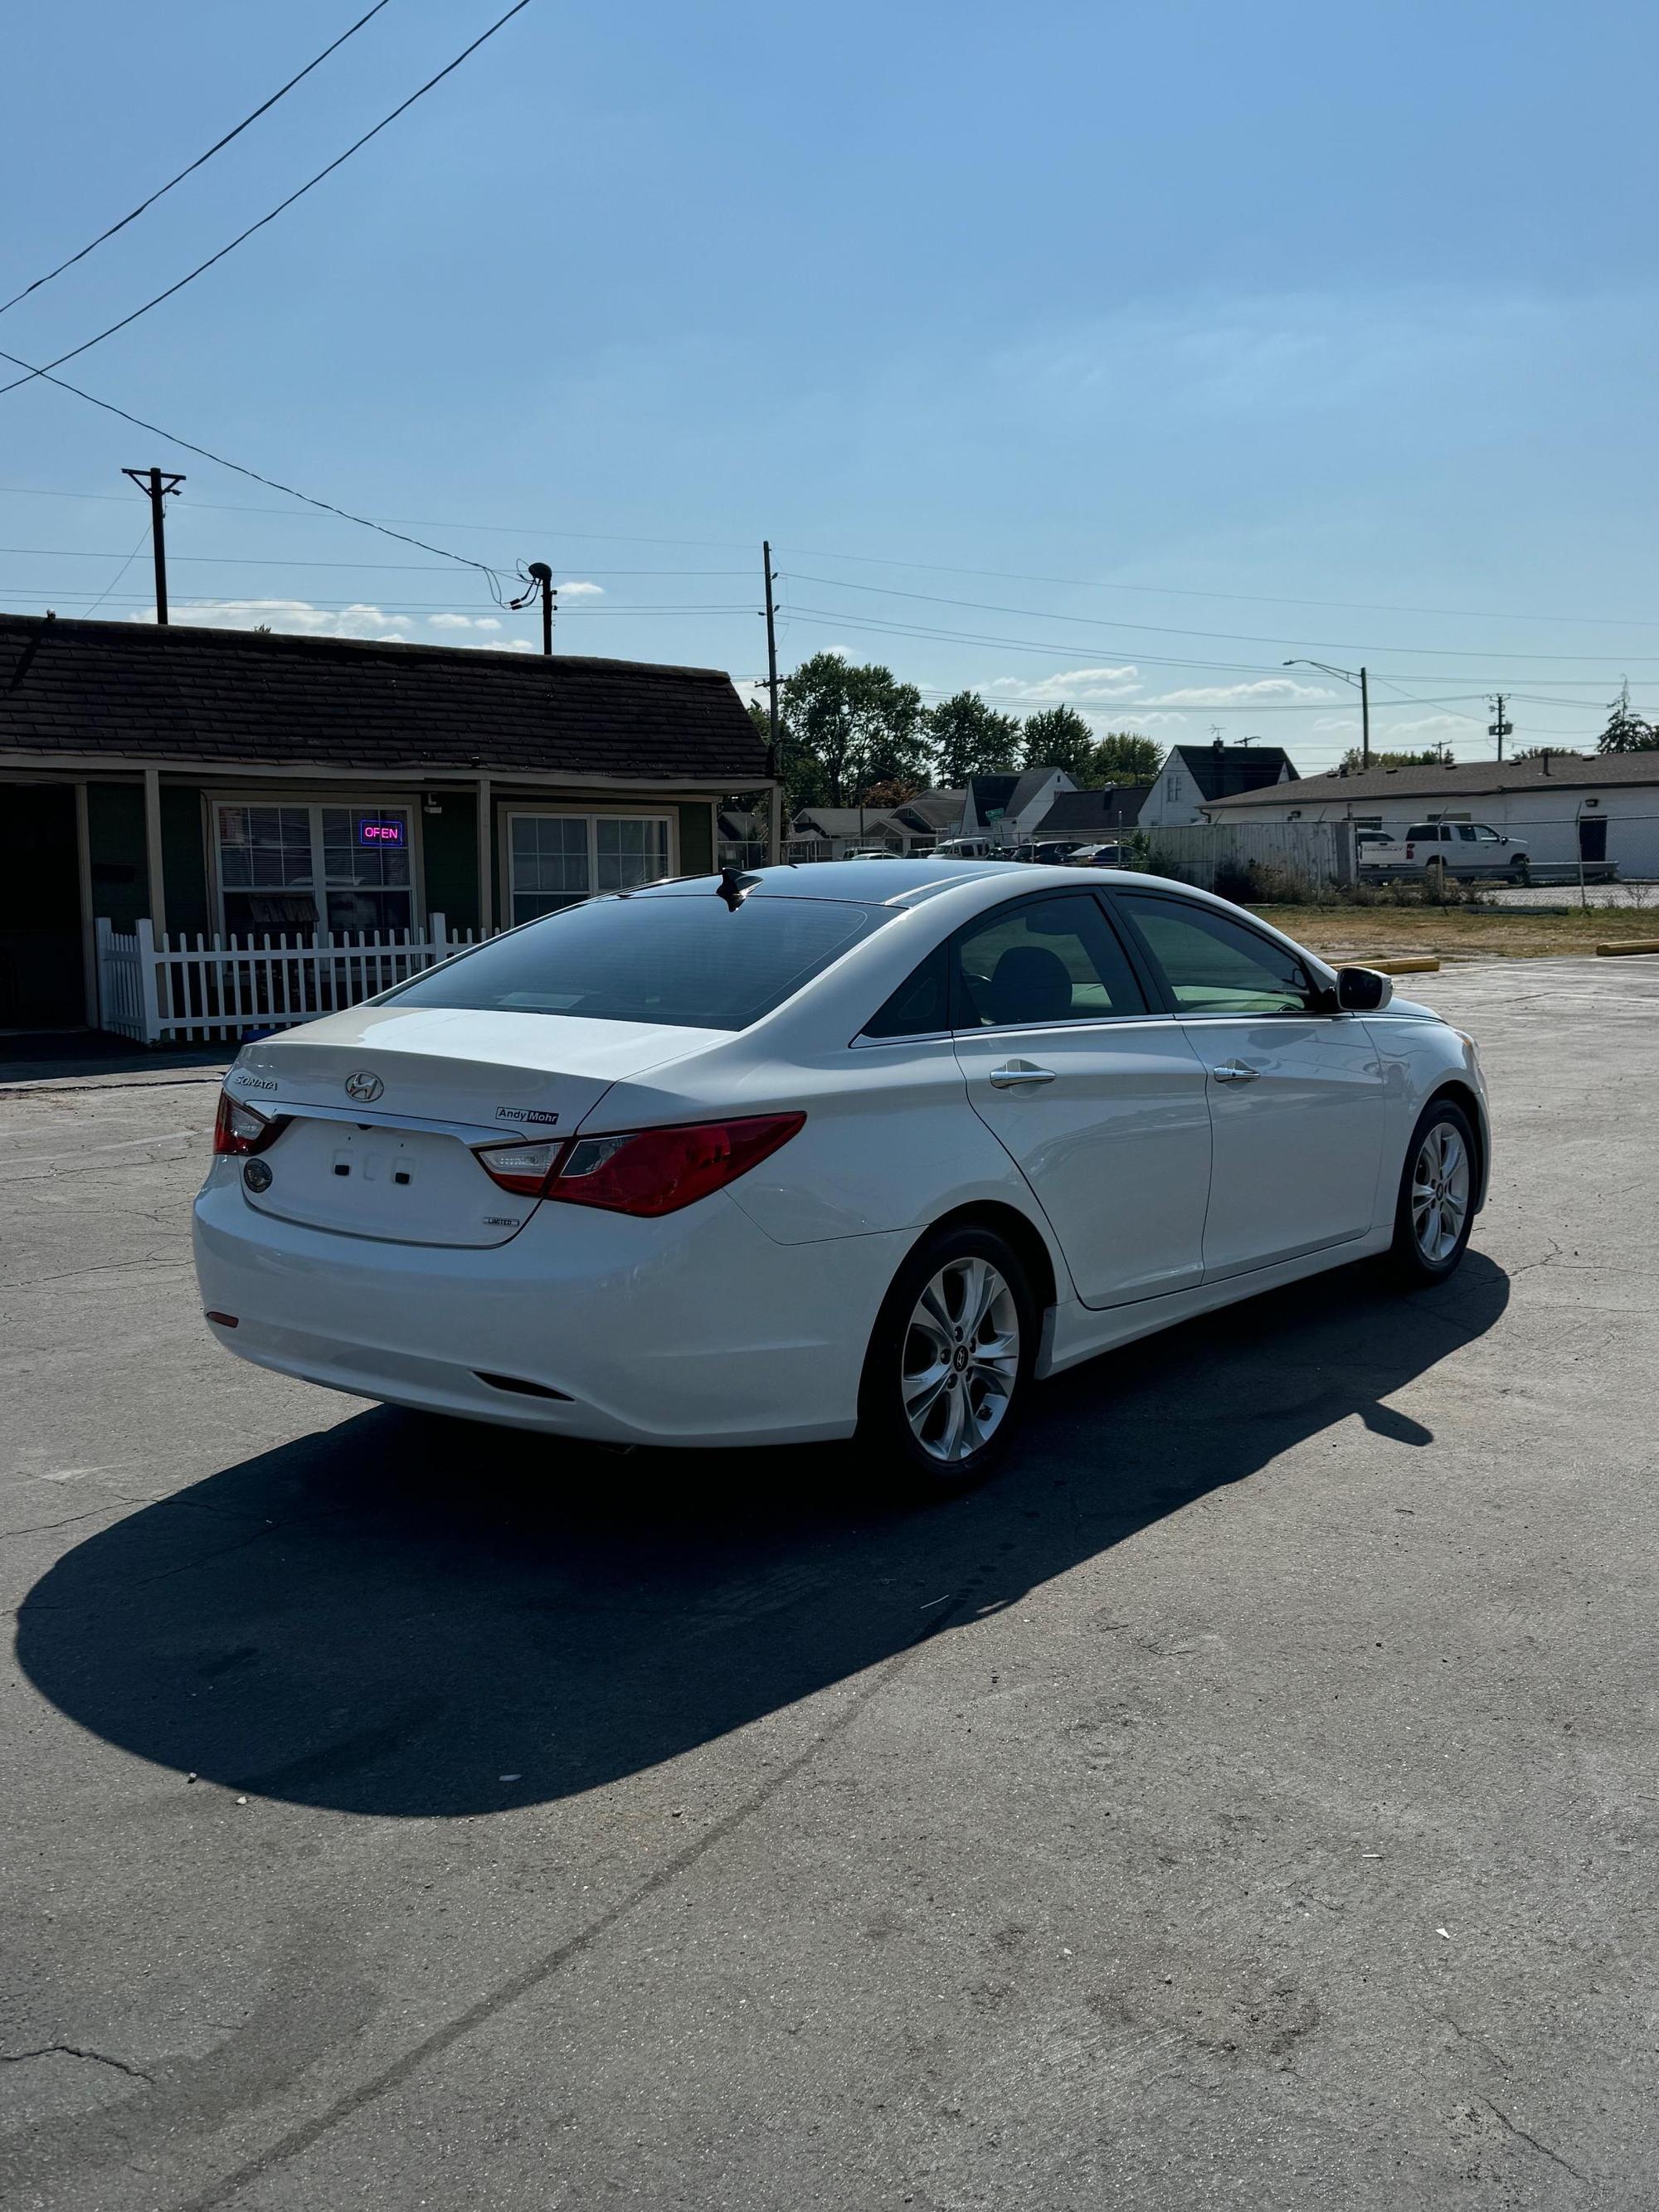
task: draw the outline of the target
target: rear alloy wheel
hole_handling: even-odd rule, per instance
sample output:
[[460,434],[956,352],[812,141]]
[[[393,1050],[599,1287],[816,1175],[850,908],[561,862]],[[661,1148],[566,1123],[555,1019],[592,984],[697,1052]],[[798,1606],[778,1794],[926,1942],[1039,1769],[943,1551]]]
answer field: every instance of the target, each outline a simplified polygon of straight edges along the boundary
[[926,1241],[900,1270],[873,1331],[861,1389],[860,1436],[902,1462],[919,1486],[934,1492],[967,1488],[984,1477],[1007,1446],[1023,1407],[1036,1350],[1036,1315],[1024,1270],[1013,1249],[993,1231],[969,1225]]
[[1398,1201],[1391,1257],[1396,1270],[1408,1283],[1425,1284],[1443,1280],[1455,1270],[1463,1256],[1472,1227],[1475,1183],[1475,1140],[1467,1116],[1460,1107],[1448,1100],[1431,1104],[1418,1124],[1409,1146]]

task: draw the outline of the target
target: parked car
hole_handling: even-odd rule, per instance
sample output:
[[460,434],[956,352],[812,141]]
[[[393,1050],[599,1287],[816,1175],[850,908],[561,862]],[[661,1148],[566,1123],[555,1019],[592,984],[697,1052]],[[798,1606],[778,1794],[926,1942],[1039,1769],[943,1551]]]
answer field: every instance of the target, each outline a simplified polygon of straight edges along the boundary
[[1391,855],[1398,855],[1400,846],[1390,833],[1371,829],[1356,831],[1355,841],[1357,862],[1359,866],[1376,865],[1386,866]]
[[1386,1252],[1406,1283],[1439,1283],[1458,1266],[1489,1178],[1485,1085],[1472,1042],[1366,969],[1334,969],[1220,898],[1146,875],[906,860],[664,882],[558,910],[356,1006],[245,1047],[223,1085],[210,1171],[195,1207],[195,1256],[208,1327],[228,1352],[357,1396],[619,1444],[731,1445],[858,1437],[936,1489],[975,1480],[1006,1446],[1035,1382],[1100,1352],[1321,1270]]
[[1067,865],[1116,867],[1123,864],[1124,854],[1122,846],[1117,842],[1098,842],[1069,849],[1066,856]]
[[1063,841],[1028,841],[1016,846],[1012,856],[1016,861],[1044,865],[1060,865],[1069,860],[1073,848]]
[[930,857],[937,859],[985,859],[1000,855],[1006,857],[1006,853],[991,840],[981,836],[967,836],[944,841],[935,846]]
[[1392,872],[1423,873],[1437,869],[1453,878],[1508,878],[1525,881],[1530,871],[1528,846],[1484,823],[1443,821],[1415,824],[1407,830],[1404,842],[1382,862]]
[[842,855],[842,860],[884,860],[899,857],[895,848],[885,847],[852,849]]

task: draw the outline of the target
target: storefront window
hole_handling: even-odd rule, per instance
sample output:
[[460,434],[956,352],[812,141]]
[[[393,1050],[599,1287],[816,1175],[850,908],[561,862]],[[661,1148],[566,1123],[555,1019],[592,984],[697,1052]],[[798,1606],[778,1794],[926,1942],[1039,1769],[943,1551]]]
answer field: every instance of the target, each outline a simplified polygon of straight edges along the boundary
[[508,815],[507,848],[511,920],[515,926],[574,903],[595,893],[625,890],[665,877],[671,867],[669,824],[665,817],[589,816],[514,811]]
[[258,804],[216,808],[218,867],[225,930],[237,937],[330,933],[382,935],[413,927],[412,817],[407,807]]

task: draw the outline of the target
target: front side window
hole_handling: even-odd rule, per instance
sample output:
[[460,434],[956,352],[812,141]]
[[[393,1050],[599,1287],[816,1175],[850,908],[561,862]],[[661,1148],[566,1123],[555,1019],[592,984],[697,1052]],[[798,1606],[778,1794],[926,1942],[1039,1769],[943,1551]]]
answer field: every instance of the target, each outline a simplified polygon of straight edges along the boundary
[[1160,896],[1125,892],[1118,896],[1162,972],[1176,1009],[1183,1013],[1273,1014],[1306,1012],[1318,1002],[1311,974],[1296,954],[1207,909]]
[[956,941],[953,1026],[958,1030],[1028,1026],[1140,1014],[1146,1003],[1115,934],[1093,896],[1079,894],[1054,897],[996,914],[967,928]]
[[632,890],[670,873],[669,824],[666,817],[638,817],[515,811],[508,816],[507,854],[511,918],[514,925],[532,921],[599,893]]
[[495,939],[386,995],[380,1002],[740,1030],[781,1003],[862,937],[894,917],[894,908],[753,894],[732,911],[720,897],[705,892],[602,898],[571,906]]

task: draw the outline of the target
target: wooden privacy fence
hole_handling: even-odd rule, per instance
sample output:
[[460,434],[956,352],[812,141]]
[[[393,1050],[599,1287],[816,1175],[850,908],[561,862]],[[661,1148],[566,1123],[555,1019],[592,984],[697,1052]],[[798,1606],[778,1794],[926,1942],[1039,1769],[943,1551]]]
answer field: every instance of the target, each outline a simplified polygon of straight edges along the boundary
[[448,933],[443,915],[432,915],[424,937],[410,933],[211,937],[156,936],[148,918],[138,919],[131,933],[118,931],[105,918],[96,921],[100,1026],[144,1044],[233,1039],[255,1030],[288,1027],[350,1006],[419,973],[476,941],[476,932]]
[[1152,872],[1170,874],[1202,888],[1215,889],[1218,876],[1230,870],[1254,872],[1263,895],[1270,894],[1274,875],[1309,893],[1352,883],[1355,873],[1353,829],[1348,822],[1295,822],[1222,823],[1146,829],[1152,855],[1146,865]]

